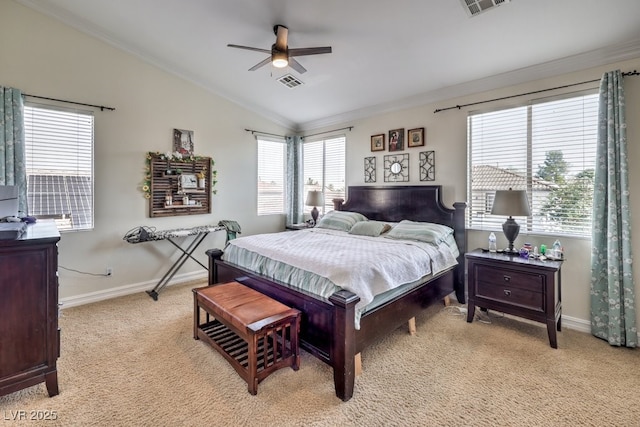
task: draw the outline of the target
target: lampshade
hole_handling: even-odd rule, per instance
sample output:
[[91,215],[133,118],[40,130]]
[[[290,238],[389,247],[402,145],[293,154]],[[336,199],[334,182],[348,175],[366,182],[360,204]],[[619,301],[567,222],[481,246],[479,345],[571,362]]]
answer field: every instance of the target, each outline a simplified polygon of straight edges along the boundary
[[276,52],[278,51],[272,53],[272,65],[277,68],[283,68],[287,66],[288,64],[288,57],[286,52]]
[[317,190],[313,190],[308,192],[307,197],[305,203],[306,206],[323,206],[324,204],[324,197],[322,192]]
[[528,199],[526,191],[522,190],[497,190],[495,196],[491,213],[493,215],[522,216],[528,216],[530,213]]

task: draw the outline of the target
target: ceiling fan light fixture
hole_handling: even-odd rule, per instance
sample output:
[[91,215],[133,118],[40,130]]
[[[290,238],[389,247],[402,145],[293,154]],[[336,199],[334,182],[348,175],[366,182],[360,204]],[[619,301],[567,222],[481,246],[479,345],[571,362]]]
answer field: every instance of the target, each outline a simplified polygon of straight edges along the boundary
[[272,56],[272,65],[277,68],[283,68],[287,66],[288,64],[288,58],[286,53],[284,52],[274,52]]

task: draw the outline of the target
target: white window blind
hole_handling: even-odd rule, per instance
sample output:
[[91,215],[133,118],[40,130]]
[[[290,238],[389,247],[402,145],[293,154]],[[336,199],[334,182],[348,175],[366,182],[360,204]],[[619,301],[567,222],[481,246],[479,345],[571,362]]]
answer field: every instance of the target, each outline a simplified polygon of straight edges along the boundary
[[483,113],[472,114],[468,117],[469,193],[470,207],[467,211],[468,227],[486,230],[500,230],[505,217],[490,215],[495,190],[527,190],[532,215],[527,218],[515,218],[523,231],[587,237],[591,235],[591,216],[593,197],[593,176],[595,168],[597,129],[598,94],[588,93],[558,99],[536,102],[525,106]]
[[93,228],[93,169],[94,119],[92,112],[62,109],[34,104],[26,104],[24,108],[25,127],[26,165],[28,185],[27,190],[29,214],[41,218],[54,218],[60,230],[85,230]]
[[285,162],[286,148],[284,140],[272,140],[262,137],[258,137],[257,141],[258,151],[257,215],[283,214],[285,210]]
[[[317,207],[321,214],[323,214],[333,209],[333,204],[332,199],[337,198],[345,198],[345,160],[346,138],[343,136],[307,142],[303,143],[303,166],[304,192],[303,199],[305,201],[308,191],[315,190],[323,191],[324,195],[325,205]],[[309,206],[305,206],[304,213],[309,213],[313,207]]]

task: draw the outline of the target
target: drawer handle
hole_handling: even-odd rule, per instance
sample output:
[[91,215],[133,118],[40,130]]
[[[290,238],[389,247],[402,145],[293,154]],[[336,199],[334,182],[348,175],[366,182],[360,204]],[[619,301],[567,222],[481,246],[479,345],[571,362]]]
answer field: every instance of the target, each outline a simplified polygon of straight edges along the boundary
[[511,278],[511,276],[503,275],[503,278],[505,282],[510,282]]
[[511,296],[511,291],[509,290],[504,290],[505,297],[506,296]]

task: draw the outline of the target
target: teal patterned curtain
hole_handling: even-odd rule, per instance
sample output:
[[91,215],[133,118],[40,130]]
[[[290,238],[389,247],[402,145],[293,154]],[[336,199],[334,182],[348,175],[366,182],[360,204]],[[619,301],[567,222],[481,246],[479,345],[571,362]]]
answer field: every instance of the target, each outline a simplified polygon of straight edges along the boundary
[[21,213],[27,214],[27,181],[25,161],[24,120],[23,98],[20,90],[0,86],[0,185],[17,185],[19,190],[18,203],[18,208]]
[[622,73],[618,70],[603,74],[600,86],[599,116],[597,148],[597,159],[595,175],[591,269],[591,331],[594,336],[607,340],[611,345],[631,347],[637,347],[637,335],[631,241],[631,218],[630,211],[624,90]]
[[286,136],[287,151],[286,149],[287,157],[286,165],[287,171],[286,198],[287,202],[286,211],[286,223],[290,224],[302,222],[303,218],[303,204],[302,200],[303,196],[302,155],[302,137],[298,136]]

